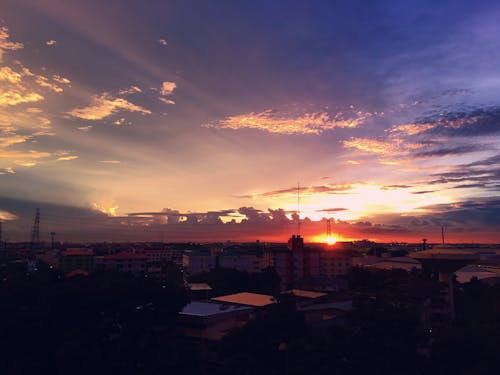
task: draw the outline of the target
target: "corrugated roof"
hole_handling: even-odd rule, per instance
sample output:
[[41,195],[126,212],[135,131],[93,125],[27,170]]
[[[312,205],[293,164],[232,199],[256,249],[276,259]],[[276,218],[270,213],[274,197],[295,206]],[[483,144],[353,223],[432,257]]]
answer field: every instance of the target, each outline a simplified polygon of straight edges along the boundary
[[250,306],[260,307],[276,303],[276,300],[272,296],[260,294],[244,292],[223,296],[212,298],[212,300],[220,302],[239,304],[243,305]]

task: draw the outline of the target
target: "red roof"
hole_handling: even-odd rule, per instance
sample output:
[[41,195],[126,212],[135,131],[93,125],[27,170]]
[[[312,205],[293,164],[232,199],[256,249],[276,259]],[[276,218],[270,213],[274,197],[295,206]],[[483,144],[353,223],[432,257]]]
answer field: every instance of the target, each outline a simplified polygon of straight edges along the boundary
[[80,269],[76,269],[66,274],[65,276],[69,278],[69,277],[78,276],[76,275],[88,276],[89,273],[86,271]]

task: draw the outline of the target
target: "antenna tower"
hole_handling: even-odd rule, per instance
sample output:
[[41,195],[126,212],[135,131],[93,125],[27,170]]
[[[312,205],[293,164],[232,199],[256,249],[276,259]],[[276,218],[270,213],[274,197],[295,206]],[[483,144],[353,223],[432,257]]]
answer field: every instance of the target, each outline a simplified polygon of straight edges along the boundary
[[32,245],[39,244],[40,240],[40,209],[38,208],[37,207],[36,211],[33,228],[32,227],[31,242]]
[[441,228],[442,244],[444,247],[445,243],[445,229],[443,225]]
[[3,245],[2,239],[3,241],[2,234],[2,220],[0,217],[0,248],[2,248],[2,243]]
[[300,184],[298,181],[297,186],[297,215],[298,221],[297,225],[298,233],[296,233],[300,236],[301,227],[300,218]]
[[326,234],[327,238],[331,237],[331,218],[328,218],[326,222]]

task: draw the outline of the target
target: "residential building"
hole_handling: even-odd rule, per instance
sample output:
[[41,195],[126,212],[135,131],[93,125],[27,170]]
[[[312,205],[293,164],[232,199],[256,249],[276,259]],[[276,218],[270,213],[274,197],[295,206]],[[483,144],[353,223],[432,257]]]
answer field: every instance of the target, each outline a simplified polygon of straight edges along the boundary
[[262,271],[266,266],[265,259],[261,248],[253,246],[250,247],[246,246],[232,246],[225,249],[218,254],[218,267],[224,268],[233,269],[250,273],[257,273]]
[[106,270],[115,270],[123,272],[129,272],[137,276],[144,275],[146,271],[147,260],[147,256],[145,254],[131,253],[119,253],[115,254],[107,255],[96,258],[96,263],[98,268]]
[[59,270],[64,274],[66,274],[76,270],[82,270],[80,271],[90,272],[94,271],[95,267],[95,257],[93,252],[87,249],[68,249],[67,251],[63,251],[59,259]]
[[189,250],[184,252],[183,259],[183,266],[188,273],[188,274],[192,275],[200,273],[208,272],[216,267],[216,256],[212,254],[209,250]]

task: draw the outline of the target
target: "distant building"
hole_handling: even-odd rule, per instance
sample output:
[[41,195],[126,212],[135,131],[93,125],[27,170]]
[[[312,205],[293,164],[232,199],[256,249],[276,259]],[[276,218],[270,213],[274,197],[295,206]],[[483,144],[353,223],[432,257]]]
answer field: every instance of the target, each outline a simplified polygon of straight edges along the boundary
[[463,267],[455,272],[456,278],[459,283],[465,283],[469,282],[473,279],[481,280],[496,281],[500,280],[500,267],[497,265],[493,266],[491,265],[474,264]]
[[147,261],[151,264],[156,263],[160,263],[171,262],[178,265],[182,265],[183,259],[183,251],[184,250],[168,246],[170,247],[161,248],[145,249],[136,252],[144,254],[147,256]]
[[265,259],[261,248],[254,246],[230,246],[218,254],[218,266],[222,268],[234,269],[240,271],[251,273],[257,273],[262,271],[266,266]]
[[317,249],[305,247],[303,239],[300,235],[293,235],[289,240],[287,246],[274,245],[266,250],[265,259],[266,264],[274,268],[280,277],[282,289],[288,289],[293,288],[295,283],[303,279],[320,277],[320,257],[321,251]]
[[93,252],[86,249],[70,249],[62,252],[59,261],[59,269],[64,275],[73,271],[80,270],[89,273],[95,270],[95,257]]
[[147,257],[145,254],[129,253],[118,253],[116,254],[107,255],[96,258],[96,264],[99,269],[108,270],[115,270],[123,272],[127,272],[131,273],[136,276],[144,275],[146,271],[147,261]]
[[323,278],[334,278],[343,275],[347,274],[353,266],[353,258],[356,254],[350,251],[336,250],[325,250],[320,253],[320,276]]
[[184,253],[183,258],[183,266],[190,275],[201,273],[208,272],[216,267],[216,256],[212,254],[209,250],[189,250]]
[[366,266],[364,266],[371,269],[388,270],[393,270],[397,269],[404,270],[408,272],[414,270],[418,270],[422,268],[421,264],[416,260],[410,257],[401,256],[403,257],[394,257],[380,258],[380,261]]

